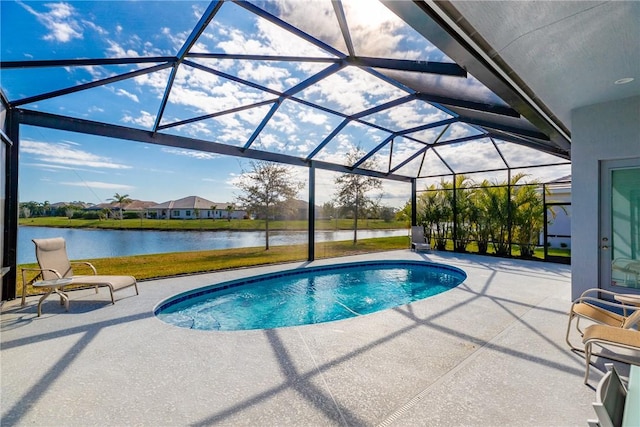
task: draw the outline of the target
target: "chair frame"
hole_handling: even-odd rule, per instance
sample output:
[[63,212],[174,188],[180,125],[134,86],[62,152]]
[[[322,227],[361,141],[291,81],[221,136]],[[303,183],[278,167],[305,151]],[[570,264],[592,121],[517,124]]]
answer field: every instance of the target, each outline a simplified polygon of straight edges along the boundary
[[[114,292],[118,290],[127,288],[133,286],[137,295],[139,295],[137,280],[132,276],[99,275],[94,265],[86,261],[73,261],[69,260],[66,250],[66,242],[61,238],[54,238],[50,239],[33,239],[37,252],[40,242],[44,243],[49,240],[60,240],[63,247],[56,250],[64,251],[65,259],[70,269],[63,273],[52,268],[42,268],[41,261],[37,256],[39,268],[22,268],[22,274],[23,284],[21,305],[25,306],[26,300],[26,292],[28,284],[32,284],[41,277],[44,279],[47,278],[44,274],[46,272],[53,273],[57,279],[70,278],[74,281],[69,285],[76,289],[81,289],[94,288],[97,294],[99,287],[107,287],[110,292],[111,303],[115,304]],[[74,265],[81,265],[90,268],[92,274],[86,275],[69,275]],[[132,283],[114,288],[115,279],[121,279],[126,277],[132,279]],[[37,273],[32,279],[28,281],[26,275],[27,272],[33,272]],[[59,292],[66,296],[63,287],[59,287]],[[61,294],[61,304],[64,298]]]
[[[623,349],[635,351],[640,351],[640,347],[638,346],[628,345],[624,343],[608,340],[601,338],[592,338],[584,341],[585,349],[584,347],[586,366],[584,383],[587,384],[589,375],[591,358],[592,355],[628,364],[632,364],[639,365],[639,360],[633,360],[620,356],[616,356],[609,354],[599,353],[595,353],[591,350],[594,343],[616,347]],[[625,329],[630,333],[635,333],[640,334],[640,331],[628,328]],[[616,329],[615,327],[606,325],[599,325],[608,328],[612,328]]]
[[571,325],[574,318],[576,318],[576,329],[582,338],[585,334],[580,328],[579,321],[582,318],[601,324],[605,324],[595,319],[580,313],[574,312],[574,307],[579,304],[586,304],[602,312],[610,312],[616,314],[613,310],[607,310],[607,308],[617,309],[621,309],[623,314],[620,325],[615,325],[611,324],[608,326],[614,326],[623,327],[629,311],[634,312],[640,309],[638,306],[628,304],[615,302],[608,300],[591,296],[589,294],[604,294],[613,297],[621,294],[619,293],[597,288],[592,288],[583,292],[580,297],[573,301],[572,305],[569,311],[569,317],[565,339],[570,348],[575,351],[584,352],[584,348],[578,347],[572,344],[570,340]]
[[[427,251],[431,250],[430,242],[427,242],[424,233],[424,226],[415,225],[411,227],[411,231],[410,242],[412,251],[419,251],[423,250]],[[414,230],[420,228],[419,234],[422,238],[423,242],[417,241],[416,242]]]

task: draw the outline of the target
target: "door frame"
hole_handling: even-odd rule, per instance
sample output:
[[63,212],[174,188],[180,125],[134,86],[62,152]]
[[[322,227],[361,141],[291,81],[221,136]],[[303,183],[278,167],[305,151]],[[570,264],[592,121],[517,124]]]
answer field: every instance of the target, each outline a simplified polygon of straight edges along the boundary
[[599,216],[598,250],[599,278],[600,288],[610,291],[628,293],[635,293],[640,294],[640,289],[613,285],[612,280],[612,258],[611,254],[613,239],[611,203],[612,195],[612,175],[614,170],[633,169],[640,169],[640,157],[606,160],[600,161]]

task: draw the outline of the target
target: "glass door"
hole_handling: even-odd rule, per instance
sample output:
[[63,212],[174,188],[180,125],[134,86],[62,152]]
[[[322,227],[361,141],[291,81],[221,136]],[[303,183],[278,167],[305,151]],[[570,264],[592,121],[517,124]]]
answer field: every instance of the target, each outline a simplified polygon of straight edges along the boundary
[[640,158],[605,161],[601,163],[601,190],[600,275],[601,283],[603,288],[618,292],[640,293]]

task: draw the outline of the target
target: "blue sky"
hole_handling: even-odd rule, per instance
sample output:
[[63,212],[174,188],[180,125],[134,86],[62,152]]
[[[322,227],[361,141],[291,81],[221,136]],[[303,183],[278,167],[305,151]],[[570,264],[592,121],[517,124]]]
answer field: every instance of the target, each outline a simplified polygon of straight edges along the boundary
[[[232,202],[237,192],[233,182],[249,162],[237,158],[33,127],[21,126],[20,200],[105,202],[117,192],[138,199],[160,202],[196,194],[217,202]],[[56,59],[155,56],[175,56],[209,2],[82,1],[78,2],[1,1],[1,50],[2,60]],[[144,129],[152,129],[169,74],[167,69],[91,89],[24,105],[24,108]],[[314,46],[233,3],[225,3],[197,42],[191,52],[332,57],[332,53]],[[377,2],[352,1],[343,3],[355,49],[362,56],[443,61],[450,60]],[[275,95],[184,64],[179,70],[160,125],[274,99]],[[342,120],[339,116],[289,100],[284,101],[251,148],[306,157]],[[295,95],[299,98],[349,115],[407,95],[404,91],[356,67],[348,67]],[[11,101],[36,95],[155,65],[93,66],[2,70],[2,89]],[[326,67],[327,63],[193,59],[197,63],[277,91],[284,91]],[[239,146],[244,145],[271,106],[263,105],[188,125],[167,128],[164,132]],[[341,52],[347,51],[330,2],[308,1],[303,8],[290,6],[296,1],[280,0],[258,5],[300,27]],[[373,148],[389,135],[379,129],[352,122],[318,154],[317,159],[344,164],[346,152],[354,147]],[[372,115],[365,120],[389,129],[409,128],[449,117],[447,113],[422,102],[412,102]],[[477,142],[443,148],[439,153],[450,163],[470,170],[502,165],[498,156],[486,143]],[[398,138],[392,150],[387,146],[374,157],[374,169],[385,170],[398,164],[423,146],[407,138]],[[409,185],[385,183],[382,204],[400,206],[408,199]],[[471,77],[459,91],[475,99],[502,102]],[[438,157],[430,153],[423,162],[413,161],[398,172],[410,173],[422,165],[437,173],[447,173]],[[560,161],[523,148],[504,144],[514,163],[535,157],[543,161]],[[320,203],[331,199],[333,174],[319,172],[317,196]],[[443,139],[469,135],[477,130],[457,124],[448,129]],[[444,129],[430,129],[411,136],[429,143]],[[438,85],[455,89],[459,81],[440,77]],[[307,178],[306,168],[294,171],[302,180]],[[299,197],[307,198],[305,189]]]

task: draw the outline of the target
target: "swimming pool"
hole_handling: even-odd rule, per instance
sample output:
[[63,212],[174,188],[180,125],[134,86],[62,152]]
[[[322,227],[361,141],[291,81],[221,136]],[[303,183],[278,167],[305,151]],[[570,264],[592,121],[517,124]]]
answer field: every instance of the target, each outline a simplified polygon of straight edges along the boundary
[[432,296],[456,287],[466,279],[465,272],[455,267],[421,261],[371,261],[294,269],[226,282],[197,289],[176,295],[159,303],[154,310],[154,314],[163,321],[180,327],[204,330],[234,330],[265,329],[333,321],[371,313],[405,304]]

